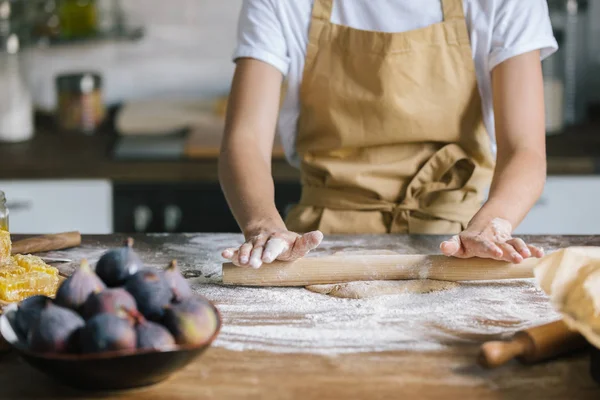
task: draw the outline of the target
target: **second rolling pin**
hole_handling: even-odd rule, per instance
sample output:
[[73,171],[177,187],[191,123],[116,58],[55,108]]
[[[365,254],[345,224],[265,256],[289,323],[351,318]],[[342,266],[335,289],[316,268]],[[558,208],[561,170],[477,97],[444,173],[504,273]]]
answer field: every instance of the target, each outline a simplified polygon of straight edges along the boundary
[[496,341],[488,342],[482,345],[478,360],[478,363],[485,368],[495,368],[505,364],[511,360],[516,359],[523,363],[528,364],[544,361],[574,351],[582,349],[587,346],[587,342],[583,336],[577,332],[572,330],[561,320],[548,324],[524,330],[516,333],[510,341]]
[[65,249],[79,246],[81,243],[81,234],[78,232],[68,232],[64,233],[54,234],[34,237],[17,241],[12,244],[12,254],[30,254]]

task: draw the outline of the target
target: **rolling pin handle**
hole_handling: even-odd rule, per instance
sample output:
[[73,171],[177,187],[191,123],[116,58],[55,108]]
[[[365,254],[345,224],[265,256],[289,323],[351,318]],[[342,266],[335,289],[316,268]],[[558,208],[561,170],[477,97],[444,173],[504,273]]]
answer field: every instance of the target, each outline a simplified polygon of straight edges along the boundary
[[486,368],[495,368],[505,364],[510,361],[527,353],[528,349],[528,343],[525,341],[515,337],[513,340],[505,342],[501,341],[496,341],[488,342],[482,345],[480,354],[478,360],[479,365]]

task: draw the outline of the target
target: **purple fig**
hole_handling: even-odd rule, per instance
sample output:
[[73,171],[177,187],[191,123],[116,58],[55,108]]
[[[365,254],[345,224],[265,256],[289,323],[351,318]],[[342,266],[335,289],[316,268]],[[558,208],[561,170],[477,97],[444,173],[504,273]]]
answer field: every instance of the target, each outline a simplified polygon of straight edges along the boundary
[[123,288],[110,288],[98,293],[91,294],[83,305],[82,310],[82,314],[87,320],[98,314],[107,313],[118,314],[122,309],[133,310],[137,311],[137,307],[136,302],[132,295]]
[[133,312],[129,311],[130,318],[133,322],[137,337],[137,348],[145,350],[166,350],[175,346],[175,340],[169,331],[162,325],[147,320],[138,312]]
[[213,308],[206,302],[196,298],[190,298],[178,303],[170,305],[165,311],[163,322],[175,338],[177,344],[182,345],[199,345],[206,342],[215,333],[218,323],[217,316]]
[[79,339],[82,353],[97,353],[111,351],[130,350],[134,350],[137,344],[137,340],[135,330],[129,320],[118,316],[114,314],[104,313],[95,316],[88,320],[80,333]]
[[177,265],[177,261],[173,260],[170,264],[165,270],[164,277],[173,292],[175,297],[179,300],[191,297],[194,294],[187,280],[183,276],[180,271]]
[[156,272],[148,270],[142,270],[130,277],[125,284],[125,289],[135,298],[138,309],[148,320],[159,321],[163,316],[165,307],[169,305],[173,297],[173,294],[161,271]]
[[57,292],[55,299],[57,305],[79,311],[91,293],[99,293],[107,287],[104,284],[89,266],[88,262],[84,259],[79,267],[72,276],[62,283]]
[[29,332],[28,343],[31,350],[35,352],[46,353],[62,353],[74,351],[74,344],[76,333],[85,325],[85,321],[75,312],[69,309],[58,306],[48,301],[40,314],[38,322]]
[[23,337],[27,337],[31,328],[37,324],[41,313],[48,301],[52,301],[49,297],[41,295],[37,295],[24,299],[19,305],[15,317],[15,324],[18,331]]
[[110,250],[100,258],[96,266],[96,273],[108,287],[115,287],[122,286],[128,278],[143,268],[143,263],[139,257],[133,249],[133,238],[128,238],[123,247]]

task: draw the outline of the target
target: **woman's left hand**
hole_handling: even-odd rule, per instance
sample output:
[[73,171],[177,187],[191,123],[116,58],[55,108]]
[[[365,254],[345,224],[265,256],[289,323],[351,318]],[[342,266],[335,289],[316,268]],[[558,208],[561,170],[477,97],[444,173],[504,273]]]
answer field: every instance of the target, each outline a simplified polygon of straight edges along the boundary
[[542,249],[535,246],[526,244],[522,239],[512,237],[512,226],[508,221],[497,218],[480,226],[474,225],[468,227],[461,233],[442,243],[440,247],[443,254],[450,257],[465,258],[477,257],[482,258],[488,258],[515,263],[519,263],[528,258],[533,257],[542,258],[544,254]]

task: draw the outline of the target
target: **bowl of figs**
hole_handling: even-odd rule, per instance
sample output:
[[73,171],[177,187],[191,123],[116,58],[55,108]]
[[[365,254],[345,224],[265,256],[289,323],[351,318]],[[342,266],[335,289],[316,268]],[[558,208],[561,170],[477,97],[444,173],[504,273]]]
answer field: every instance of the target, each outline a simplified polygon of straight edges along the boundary
[[132,247],[134,242],[129,238],[123,246],[106,252],[98,261],[94,270],[84,259],[77,270],[61,284],[54,299],[43,296],[34,296],[6,307],[0,321],[0,332],[12,348],[30,365],[64,384],[80,389],[103,391],[121,390],[151,385],[164,380],[202,354],[216,338],[221,328],[221,319],[217,308],[209,301],[193,292],[174,261],[164,270],[146,268]]

